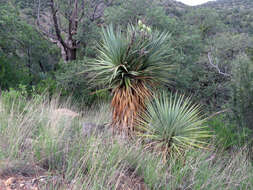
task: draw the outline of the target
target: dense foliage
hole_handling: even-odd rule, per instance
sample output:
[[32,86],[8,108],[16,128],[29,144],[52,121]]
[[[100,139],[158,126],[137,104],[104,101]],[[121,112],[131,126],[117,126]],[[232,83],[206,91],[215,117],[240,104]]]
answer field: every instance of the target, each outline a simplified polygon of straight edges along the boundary
[[[126,31],[128,24],[136,25],[139,20],[152,29],[152,33],[156,30],[167,32],[171,35],[168,45],[170,57],[168,61],[176,66],[173,72],[173,82],[169,88],[172,91],[177,91],[192,96],[193,100],[205,106],[205,111],[212,112],[227,108],[230,119],[237,122],[242,126],[252,127],[247,120],[253,111],[249,103],[252,99],[251,90],[252,83],[251,71],[253,56],[252,13],[252,2],[244,0],[221,0],[194,7],[189,7],[181,3],[169,0],[157,1],[153,0],[105,1],[99,1],[91,0],[84,4],[80,1],[35,1],[27,0],[5,1],[0,2],[0,80],[0,86],[2,90],[19,89],[22,84],[28,93],[43,93],[47,88],[51,95],[57,92],[61,92],[63,97],[71,95],[80,105],[85,104],[91,105],[97,98],[108,99],[109,92],[97,91],[97,87],[102,88],[106,87],[107,79],[103,78],[102,85],[91,86],[87,83],[86,72],[82,74],[84,70],[88,70],[88,64],[90,59],[96,58],[98,53],[96,49],[101,40],[100,32],[102,27],[112,24],[119,26]],[[73,47],[67,46],[69,51],[75,51],[74,60],[67,63],[63,56],[61,41],[63,45],[71,42]],[[81,14],[76,15],[79,19],[74,28],[72,19],[76,10],[82,10]],[[57,35],[57,28],[54,24],[58,25],[59,35]],[[244,97],[239,102],[237,97]],[[51,12],[57,8],[57,13]],[[55,34],[58,38],[54,38]]]
[[[62,61],[61,48],[44,35],[45,31],[40,29],[37,24],[39,17],[42,26],[51,34],[55,33],[54,23],[50,21],[51,7],[50,1],[1,1],[0,6],[0,23],[1,29],[0,34],[0,76],[1,80],[0,85],[2,90],[13,88],[19,88],[20,84],[25,85],[27,90],[31,92],[35,89],[39,94],[48,88],[51,94],[60,90],[63,94],[81,98],[84,92],[89,100],[79,102],[87,102],[103,96],[95,96],[92,92],[96,91],[96,88],[90,88],[84,75],[78,73],[86,69],[84,64],[78,64],[88,62],[87,59],[97,57],[96,48],[100,38],[101,27],[112,23],[126,29],[129,23],[136,25],[138,20],[154,29],[171,33],[171,38],[169,44],[172,55],[169,60],[176,65],[173,86],[169,89],[180,91],[188,95],[193,95],[194,100],[206,105],[207,111],[215,111],[229,107],[233,110],[235,95],[235,88],[239,87],[234,82],[238,72],[233,63],[237,60],[239,55],[244,54],[245,59],[249,59],[248,64],[252,64],[253,48],[251,13],[252,7],[251,1],[234,0],[233,2],[224,0],[212,2],[196,7],[190,7],[174,1],[166,0],[158,2],[153,0],[123,1],[104,1],[99,3],[94,0],[90,0],[88,4],[77,4],[85,9],[83,19],[79,20],[77,32],[72,36],[78,42],[76,62],[67,64]],[[62,39],[68,38],[66,31],[69,22],[67,18],[75,9],[66,3],[53,1],[60,14],[65,16],[61,17],[57,14],[59,28]]]

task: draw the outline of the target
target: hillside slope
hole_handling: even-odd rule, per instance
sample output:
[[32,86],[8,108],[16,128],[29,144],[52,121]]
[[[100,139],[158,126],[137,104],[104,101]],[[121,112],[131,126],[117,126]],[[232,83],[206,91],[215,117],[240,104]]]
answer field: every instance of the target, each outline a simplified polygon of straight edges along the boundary
[[218,9],[227,9],[225,10],[237,9],[241,10],[242,9],[252,9],[253,7],[253,1],[251,0],[219,0],[215,1],[211,1],[206,3],[200,6],[203,7],[210,7]]
[[204,8],[209,8],[214,9],[219,12],[219,13],[224,21],[224,23],[228,25],[233,28],[236,32],[253,34],[253,1],[251,0],[218,0],[213,2],[209,2],[197,7]]

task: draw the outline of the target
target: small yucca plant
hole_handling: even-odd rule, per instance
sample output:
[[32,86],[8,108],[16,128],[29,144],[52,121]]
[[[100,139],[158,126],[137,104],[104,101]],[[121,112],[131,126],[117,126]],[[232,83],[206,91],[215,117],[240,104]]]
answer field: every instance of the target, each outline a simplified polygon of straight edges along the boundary
[[206,119],[201,115],[200,106],[192,103],[190,97],[185,97],[181,95],[176,94],[175,97],[164,92],[160,94],[155,96],[154,99],[147,104],[146,110],[143,114],[141,119],[139,120],[139,124],[141,132],[138,134],[141,136],[148,139],[148,146],[161,153],[166,157],[171,153],[181,154],[185,149],[192,147],[203,148],[207,145],[205,141],[207,138],[211,137],[210,131],[206,129],[205,123]]
[[158,84],[164,83],[168,83],[170,78],[171,65],[167,61],[170,54],[170,49],[167,45],[170,35],[167,33],[161,33],[157,31],[153,31],[141,23],[137,28],[131,25],[128,26],[127,31],[123,32],[119,28],[115,30],[112,25],[102,30],[102,44],[99,46],[98,51],[99,55],[96,59],[90,62],[88,72],[92,76],[91,80],[93,84],[104,87],[107,89],[112,89],[113,97],[111,104],[112,108],[112,122],[113,126],[120,129],[120,131],[125,131],[129,132],[134,130],[134,124],[138,115],[145,107],[145,102],[152,94],[152,87]]

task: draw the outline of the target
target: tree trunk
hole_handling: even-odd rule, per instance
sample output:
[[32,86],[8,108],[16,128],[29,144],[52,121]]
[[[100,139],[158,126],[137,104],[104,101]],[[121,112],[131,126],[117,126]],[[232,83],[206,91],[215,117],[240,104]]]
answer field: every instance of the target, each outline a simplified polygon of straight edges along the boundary
[[68,40],[68,43],[71,48],[65,47],[59,42],[57,42],[57,46],[61,49],[61,56],[65,63],[66,62],[76,60],[77,56],[77,48],[76,44],[75,46],[76,42],[71,40],[72,41]]
[[[94,10],[90,11],[89,14],[85,14],[85,0],[80,1],[78,0],[69,0],[69,6],[67,10],[65,10],[64,14],[60,13],[58,1],[54,0],[50,0],[49,4],[51,11],[50,13],[52,22],[50,23],[54,28],[55,34],[51,34],[51,32],[42,25],[40,23],[40,12],[41,0],[38,0],[37,21],[37,26],[44,36],[52,42],[56,44],[61,50],[61,55],[62,59],[66,62],[76,60],[77,56],[77,47],[80,42],[74,38],[78,31],[79,23],[82,22],[84,15],[92,22],[102,17],[105,7],[112,4],[112,0],[106,1],[100,1],[94,0],[90,2]],[[67,22],[66,27],[62,27],[60,16],[64,16]],[[64,38],[63,39],[63,34],[68,37]],[[71,9],[71,11],[68,10]]]
[[67,54],[66,52],[67,57],[66,55],[66,60],[64,61],[71,61],[76,60],[76,57],[77,49],[75,48],[71,49],[67,49]]

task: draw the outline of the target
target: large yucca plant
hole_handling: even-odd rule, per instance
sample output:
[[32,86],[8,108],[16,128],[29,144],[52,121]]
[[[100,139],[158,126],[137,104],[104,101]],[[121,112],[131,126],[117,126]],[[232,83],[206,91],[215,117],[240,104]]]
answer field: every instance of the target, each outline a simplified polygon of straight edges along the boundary
[[120,27],[115,30],[112,25],[102,30],[102,42],[98,49],[98,57],[94,60],[90,62],[88,71],[93,74],[91,80],[93,84],[104,87],[112,90],[113,98],[111,103],[112,109],[112,122],[113,126],[120,129],[120,131],[125,131],[129,132],[134,130],[134,126],[138,113],[144,109],[146,99],[152,95],[151,89],[155,85],[169,82],[170,77],[169,75],[171,68],[170,64],[167,61],[170,54],[170,49],[167,43],[170,36],[168,33],[161,33],[157,31],[152,32],[150,28],[140,23],[138,27],[135,27],[131,25],[128,26],[127,31],[121,31]]
[[160,94],[155,96],[154,99],[147,104],[146,110],[139,121],[139,126],[142,132],[138,134],[148,140],[147,146],[163,154],[165,157],[171,153],[177,153],[181,154],[185,150],[190,147],[202,148],[206,147],[206,139],[211,137],[210,132],[205,125],[206,120],[201,113],[199,105],[192,103],[190,98],[183,95],[169,95],[164,92]]

